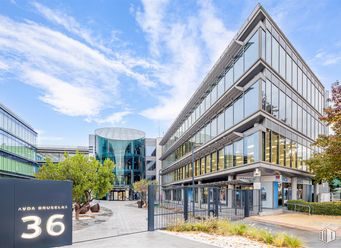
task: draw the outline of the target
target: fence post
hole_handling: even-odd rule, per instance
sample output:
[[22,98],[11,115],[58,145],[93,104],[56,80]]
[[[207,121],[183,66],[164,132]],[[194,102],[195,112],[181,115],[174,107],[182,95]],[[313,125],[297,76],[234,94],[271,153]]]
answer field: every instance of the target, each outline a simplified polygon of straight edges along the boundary
[[184,211],[184,220],[187,221],[188,219],[188,189],[186,186],[183,190],[184,194],[184,200],[183,198],[184,203],[183,207]]
[[249,209],[250,211],[249,204],[250,204],[249,197],[249,190],[244,190],[244,217],[248,217],[250,216]]
[[214,209],[214,217],[218,217],[219,205],[219,188],[215,188],[213,189],[213,193]]
[[155,195],[155,190],[154,186],[156,185],[148,185],[148,231],[153,231],[155,230],[154,221],[154,214],[155,214],[154,210],[155,206],[154,207]]

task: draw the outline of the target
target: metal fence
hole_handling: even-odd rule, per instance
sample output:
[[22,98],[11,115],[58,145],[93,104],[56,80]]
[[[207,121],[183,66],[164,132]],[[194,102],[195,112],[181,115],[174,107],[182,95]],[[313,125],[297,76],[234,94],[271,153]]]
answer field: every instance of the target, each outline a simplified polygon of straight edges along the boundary
[[160,185],[150,185],[148,189],[148,230],[163,229],[173,225],[185,222],[194,222],[207,220],[213,218],[231,220],[239,220],[254,215],[258,215],[261,210],[260,190],[236,189],[230,189],[220,186],[208,186],[200,185],[192,186],[174,187],[162,189]]

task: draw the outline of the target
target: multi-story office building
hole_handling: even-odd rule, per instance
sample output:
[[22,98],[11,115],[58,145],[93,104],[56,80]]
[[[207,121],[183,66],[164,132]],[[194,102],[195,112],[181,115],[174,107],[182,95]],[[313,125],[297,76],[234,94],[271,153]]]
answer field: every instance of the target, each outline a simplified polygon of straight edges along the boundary
[[32,178],[37,170],[38,168],[35,161],[36,157],[36,142],[37,134],[30,125],[29,125],[2,104],[0,104],[0,177],[9,177]]
[[[284,204],[289,199],[299,199],[312,200],[312,175],[304,161],[312,156],[314,149],[311,145],[318,135],[326,132],[326,128],[319,120],[324,108],[324,87],[312,71],[262,6],[258,5],[218,60],[164,136],[160,143],[163,147],[162,162],[162,185],[166,192],[165,197],[175,199],[180,195],[173,192],[167,192],[167,186],[191,184],[193,169],[195,184],[202,184],[220,181],[233,182],[227,188],[252,188],[261,190],[263,208],[276,208]],[[196,200],[204,198],[205,192],[195,193]]]
[[65,160],[65,153],[69,156],[74,156],[77,152],[81,154],[83,154],[87,156],[89,155],[89,147],[79,146],[75,147],[59,146],[39,146],[38,148],[37,146],[36,163],[37,161],[38,165],[43,165],[46,161],[47,158],[51,160],[54,163],[58,163]]
[[90,146],[94,152],[95,156],[102,164],[106,158],[111,159],[115,164],[114,175],[115,173],[115,181],[112,192],[109,195],[109,199],[116,200],[124,200],[133,197],[133,192],[131,187],[133,183],[145,177],[145,133],[139,130],[124,128],[103,128],[95,130],[95,135],[90,135]]

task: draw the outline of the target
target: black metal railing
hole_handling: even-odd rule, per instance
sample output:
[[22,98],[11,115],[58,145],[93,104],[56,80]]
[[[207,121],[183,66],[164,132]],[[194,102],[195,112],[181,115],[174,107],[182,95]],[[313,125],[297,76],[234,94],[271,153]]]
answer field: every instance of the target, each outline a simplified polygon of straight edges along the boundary
[[[163,229],[180,223],[202,221],[214,218],[235,221],[254,215],[258,215],[261,210],[261,205],[260,190],[236,189],[231,189],[221,186],[211,186],[197,185],[193,186],[171,187],[163,189],[158,185],[150,185],[148,191],[148,230]],[[179,190],[181,194],[179,198]]]

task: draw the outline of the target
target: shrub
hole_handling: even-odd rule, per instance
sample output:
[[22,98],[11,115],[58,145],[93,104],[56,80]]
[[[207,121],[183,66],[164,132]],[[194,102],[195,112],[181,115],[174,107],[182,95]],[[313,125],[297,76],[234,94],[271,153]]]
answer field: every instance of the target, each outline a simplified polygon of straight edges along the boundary
[[247,224],[236,222],[232,223],[228,221],[218,220],[208,220],[208,221],[192,223],[182,223],[168,228],[169,231],[184,232],[188,231],[195,232],[203,232],[211,234],[215,234],[227,236],[228,235],[237,235],[242,236],[265,243],[271,245],[279,247],[285,247],[296,248],[302,246],[302,241],[295,237],[282,233],[272,234],[271,232],[264,229],[258,229]]
[[[328,215],[341,216],[341,202],[308,202],[301,200],[289,200],[288,203],[288,210],[294,210],[294,204],[300,204],[306,206],[310,206],[311,210],[311,214],[324,215]],[[296,206],[296,211],[304,212],[308,212],[310,210],[306,207]]]

